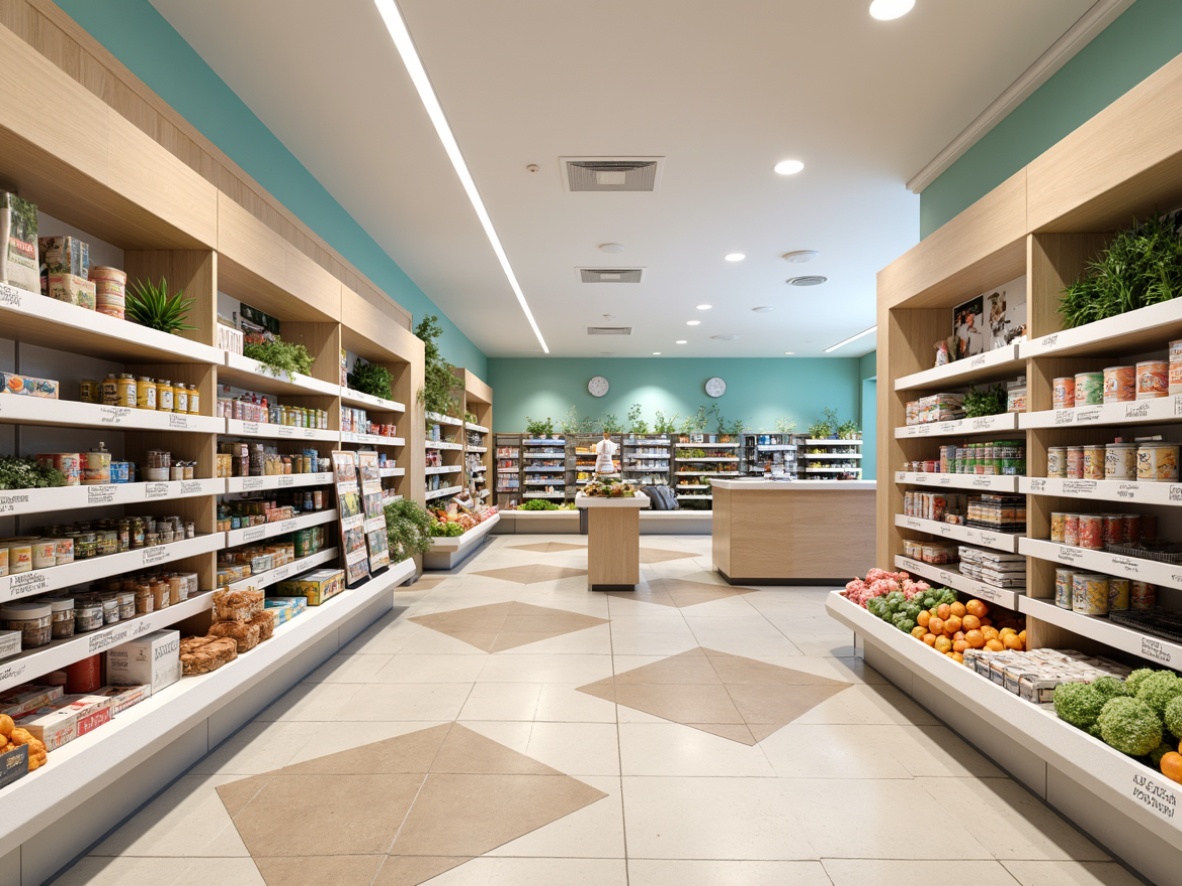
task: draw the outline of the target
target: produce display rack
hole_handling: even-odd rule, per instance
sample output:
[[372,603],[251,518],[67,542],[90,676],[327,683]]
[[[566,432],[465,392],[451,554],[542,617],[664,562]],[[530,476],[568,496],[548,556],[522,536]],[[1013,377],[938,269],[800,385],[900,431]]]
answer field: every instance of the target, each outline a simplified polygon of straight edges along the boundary
[[[1109,240],[1113,231],[1182,201],[1182,128],[1173,112],[1182,96],[1182,57],[1171,61],[878,274],[878,451],[880,483],[876,507],[877,560],[1017,610],[1026,616],[1027,648],[1071,648],[1118,657],[1141,666],[1181,668],[1182,647],[1102,618],[1087,617],[1054,606],[1055,568],[1062,565],[1156,583],[1159,602],[1169,609],[1182,608],[1182,581],[1166,563],[1051,543],[1049,538],[1052,511],[1137,513],[1156,516],[1161,536],[1177,541],[1182,535],[1182,484],[1048,479],[1048,449],[1158,433],[1172,442],[1182,441],[1182,396],[1056,410],[1052,394],[1053,378],[1166,356],[1169,341],[1182,338],[1182,298],[1063,330],[1059,296]],[[865,643],[867,660],[1152,882],[1173,882],[1182,864],[1176,807],[1182,789],[1152,770],[960,667],[840,597],[832,598],[828,612],[853,628]],[[955,306],[1025,276],[1027,340],[932,368],[933,345],[951,333]],[[1021,495],[1026,503],[1026,530],[1021,536],[984,533],[974,538],[962,527],[903,516],[905,492],[941,490]],[[986,545],[993,543],[1026,556],[1025,595],[970,582],[953,565],[931,566],[903,556],[903,541],[946,538]],[[1010,381],[1019,375],[1027,378],[1025,412],[908,426],[905,403],[921,396]],[[984,477],[914,473],[908,464],[936,458],[940,444],[1016,439],[1025,445],[1027,477]],[[1153,803],[1152,790],[1169,799]]]
[[784,476],[794,479],[798,473],[799,449],[798,440],[803,438],[790,434],[756,434],[751,433],[743,435],[743,458],[744,472],[749,475],[761,477],[766,476]]
[[816,439],[807,437],[800,440],[797,456],[801,480],[819,479],[828,480],[853,479],[861,479],[862,439]]
[[[673,445],[674,488],[678,501],[690,503],[690,507],[709,508],[713,498],[710,492],[710,479],[718,477],[733,477],[741,475],[739,451],[743,443],[729,441],[725,442],[678,442]],[[704,455],[698,456],[689,454],[700,450]]]
[[495,470],[494,502],[502,509],[516,503],[522,494],[521,479],[522,457],[522,435],[496,433],[495,438],[494,464]]

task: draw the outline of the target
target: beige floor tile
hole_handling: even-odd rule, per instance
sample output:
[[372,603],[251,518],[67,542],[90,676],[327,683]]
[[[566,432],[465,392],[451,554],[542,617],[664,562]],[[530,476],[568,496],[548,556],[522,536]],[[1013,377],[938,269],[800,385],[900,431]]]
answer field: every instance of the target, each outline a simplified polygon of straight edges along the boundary
[[586,551],[586,543],[550,542],[543,542],[539,543],[526,543],[505,546],[510,550],[537,553],[558,553],[570,551]]
[[[278,771],[283,774],[350,775],[363,775],[370,773],[377,775],[413,774],[427,772],[439,755],[452,730],[452,724],[421,728],[415,723],[413,728],[403,733],[352,747],[338,748],[322,748],[319,755],[292,764]],[[321,742],[313,738],[313,746],[320,746]]]
[[434,684],[374,684],[358,687],[345,703],[337,706],[336,720],[372,721],[377,720],[452,720],[457,716],[471,689],[472,683],[450,684],[438,683]]
[[618,655],[675,655],[698,646],[698,642],[688,630],[683,629],[674,632],[660,631],[613,632],[612,643],[614,652]]
[[720,684],[667,684],[615,683],[611,685],[580,689],[590,694],[678,723],[712,723],[741,724],[745,722],[726,689]]
[[54,882],[56,886],[136,886],[140,884],[158,884],[162,886],[173,883],[184,874],[192,859],[173,857],[150,858],[134,857],[97,857],[92,855],[80,859]]
[[469,857],[392,856],[386,858],[373,882],[373,886],[416,886],[447,872],[470,861]]
[[535,722],[530,733],[528,744],[523,753],[564,773],[577,777],[593,775],[619,776],[620,772],[619,747],[616,724]]
[[484,659],[478,656],[413,653],[400,653],[390,657],[383,667],[372,674],[367,683],[465,683],[475,681],[484,665]]
[[780,729],[760,742],[760,748],[777,776],[788,778],[858,779],[886,778],[907,779],[911,777],[907,767],[890,753],[884,753],[883,732],[896,729],[890,726],[805,725],[795,722]]
[[[558,775],[563,774],[525,753],[531,725],[523,723],[490,724],[487,735],[468,726],[455,724],[450,730],[431,766],[432,774]],[[514,748],[513,736],[519,736],[518,749]]]
[[373,744],[442,725],[450,725],[434,721],[337,721],[332,723],[310,724],[310,741],[289,761],[291,765]]
[[615,704],[578,692],[574,685],[566,684],[542,684],[534,720],[538,722],[611,723],[615,723],[617,719]]
[[827,859],[823,861],[824,868],[834,886],[914,886],[918,884],[948,882],[950,877],[959,883],[970,883],[976,886],[1016,886],[1012,877],[998,861],[953,859],[939,861],[864,859]]
[[311,739],[318,726],[305,723],[253,721],[244,726],[192,767],[189,774],[216,774],[239,775],[260,773],[276,769],[290,762]]
[[596,859],[500,858],[485,856],[468,862],[430,881],[430,886],[535,886],[626,886],[628,881],[625,863],[622,859]]
[[339,719],[339,713],[350,699],[362,688],[361,684],[299,683],[256,716],[255,721],[281,721],[294,722],[327,721]]
[[302,681],[306,683],[359,683],[372,682],[374,677],[391,658],[388,654],[349,653],[335,655]]
[[952,777],[1007,778],[1006,773],[948,728],[940,725],[924,725],[920,726],[899,724],[884,736],[884,749],[893,755],[914,776]]
[[[402,641],[397,651],[401,653],[470,655],[483,656],[487,654],[487,648],[433,630],[422,626],[416,625],[419,630]],[[490,638],[485,645],[491,645],[491,638],[496,636],[490,632]]]
[[[916,784],[921,786],[946,809],[945,821],[955,821],[972,830],[975,838],[1000,860],[1051,861],[1109,861],[1110,857],[1089,839],[1017,783],[1009,779],[941,778],[916,778]],[[957,803],[948,803],[948,797],[958,797]]]
[[677,655],[656,659],[623,671],[617,670],[614,679],[615,683],[676,684],[717,684],[721,682],[718,672],[708,657],[705,651],[700,648],[695,648]]
[[532,683],[476,683],[473,688],[458,716],[459,721],[485,721],[494,720],[533,721],[537,714],[542,684]]
[[604,793],[606,797],[493,850],[485,856],[556,858],[594,858],[623,859],[625,851],[620,779],[603,776],[583,776],[579,780]]
[[888,684],[868,685],[855,684],[848,689],[825,701],[800,716],[795,722],[799,724],[817,724],[821,723],[859,725],[892,724],[929,726],[939,724],[934,717],[896,688]]
[[623,795],[629,857],[656,859],[681,859],[814,860],[819,856],[805,835],[794,804],[786,793],[783,780],[771,778],[725,778],[623,777]]
[[622,773],[629,776],[691,776],[742,777],[775,776],[776,772],[761,748],[705,732],[700,727],[688,728],[679,724],[662,723],[636,724],[621,723],[618,729]]
[[1021,886],[1141,886],[1142,881],[1116,863],[1077,861],[1030,861],[1004,860],[1003,865]]
[[514,654],[542,655],[556,655],[579,654],[610,655],[612,651],[612,643],[610,629],[606,622],[600,626],[595,626],[556,636],[544,635],[512,647]]
[[268,886],[304,886],[311,883],[333,884],[337,886],[370,886],[386,858],[384,852],[366,855],[337,855],[313,857],[303,856],[281,857],[261,857],[256,860],[257,867]]
[[694,860],[655,860],[634,858],[628,861],[629,886],[833,886],[819,861],[716,861]]
[[509,682],[576,683],[589,682],[612,674],[612,660],[610,655],[592,655],[572,654],[549,657],[510,652],[497,654],[488,658],[477,682]]

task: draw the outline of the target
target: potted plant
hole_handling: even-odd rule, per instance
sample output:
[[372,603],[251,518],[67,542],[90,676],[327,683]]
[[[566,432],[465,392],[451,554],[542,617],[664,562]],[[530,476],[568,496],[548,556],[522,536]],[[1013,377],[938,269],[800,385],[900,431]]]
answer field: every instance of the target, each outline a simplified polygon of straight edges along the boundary
[[795,419],[781,418],[775,421],[774,426],[777,433],[782,435],[786,438],[794,433],[796,425]]
[[392,376],[389,370],[384,366],[367,362],[364,358],[358,357],[351,372],[347,376],[348,386],[354,390],[385,399],[390,399],[391,395]]
[[166,279],[162,277],[158,287],[150,281],[137,280],[126,293],[125,308],[126,319],[145,327],[172,334],[176,334],[184,330],[192,330],[196,328],[185,323],[189,310],[195,301],[195,298],[185,298],[182,289],[170,297]]
[[426,411],[442,415],[453,415],[458,409],[459,403],[453,392],[457,380],[453,373],[454,366],[444,359],[436,341],[443,334],[436,315],[426,315],[415,328],[415,335],[424,342],[424,382],[417,394],[417,398]]
[[284,341],[277,335],[270,339],[262,342],[246,342],[243,347],[243,355],[267,366],[273,376],[278,377],[285,372],[291,375],[299,374],[310,375],[312,371],[313,359],[306,347],[302,344]]
[[623,430],[623,423],[612,413],[606,413],[601,420],[601,430],[610,434],[620,434]]
[[840,423],[836,429],[837,434],[839,439],[846,440],[853,440],[860,437],[860,429],[857,423],[851,419]]
[[653,432],[657,434],[668,435],[676,433],[677,428],[677,424],[680,418],[679,413],[673,412],[667,418],[661,410],[656,410],[653,428]]
[[432,517],[422,505],[412,499],[404,498],[387,505],[384,509],[391,562],[396,563],[414,557],[416,565],[416,574],[421,574],[421,558],[432,548]]
[[731,442],[748,430],[743,419],[737,419],[729,422],[724,419],[720,418],[718,426],[720,442]]
[[815,422],[809,426],[808,433],[809,437],[813,439],[827,439],[833,432],[833,427],[829,419],[829,413],[832,411],[827,409],[823,418]]
[[627,415],[629,423],[629,434],[634,436],[647,434],[649,431],[649,425],[642,417],[642,409],[641,404],[637,403],[632,405]]
[[553,438],[554,434],[553,420],[548,417],[540,420],[533,420],[527,414],[526,419],[526,430],[530,437],[534,439],[548,439]]
[[564,435],[572,435],[580,433],[581,421],[577,407],[573,405],[571,405],[564,417],[560,420],[559,425]]

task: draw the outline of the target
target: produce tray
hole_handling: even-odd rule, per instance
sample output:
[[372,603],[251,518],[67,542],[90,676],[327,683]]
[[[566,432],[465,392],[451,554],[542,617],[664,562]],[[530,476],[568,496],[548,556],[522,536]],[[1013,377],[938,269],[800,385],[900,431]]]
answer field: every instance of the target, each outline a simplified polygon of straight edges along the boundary
[[1125,545],[1105,544],[1105,551],[1111,554],[1144,559],[1167,563],[1173,565],[1182,564],[1182,546],[1174,543],[1148,542],[1140,545]]
[[1110,621],[1140,632],[1182,644],[1182,612],[1156,609],[1148,611],[1116,611],[1108,613]]

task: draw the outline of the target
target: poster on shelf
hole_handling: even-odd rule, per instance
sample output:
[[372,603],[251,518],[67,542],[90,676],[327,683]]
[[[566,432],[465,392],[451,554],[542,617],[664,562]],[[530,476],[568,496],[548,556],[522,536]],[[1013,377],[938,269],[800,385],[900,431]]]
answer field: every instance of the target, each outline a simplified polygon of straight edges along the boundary
[[984,315],[984,295],[979,295],[953,308],[953,360],[960,360],[985,352],[988,332]]
[[390,565],[390,558],[378,453],[371,450],[361,450],[356,453],[357,457],[365,522],[364,526],[369,554],[369,566],[371,573]]
[[989,342],[987,351],[1024,341],[1027,337],[1027,321],[1026,282],[1028,278],[1024,275],[983,294],[984,306],[989,332]]
[[338,504],[339,525],[346,576],[346,585],[351,587],[367,579],[370,573],[365,527],[365,515],[355,456],[352,451],[333,450],[332,457]]

